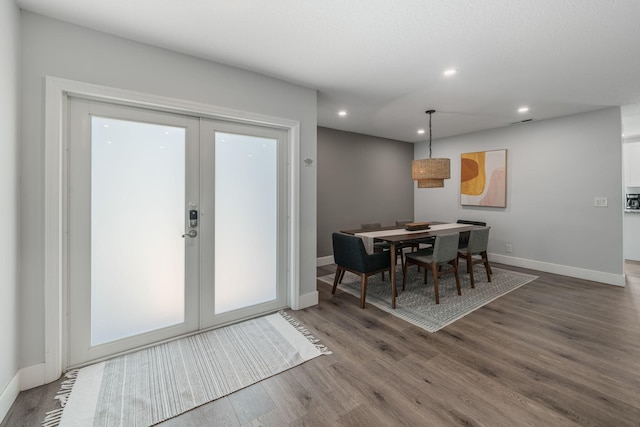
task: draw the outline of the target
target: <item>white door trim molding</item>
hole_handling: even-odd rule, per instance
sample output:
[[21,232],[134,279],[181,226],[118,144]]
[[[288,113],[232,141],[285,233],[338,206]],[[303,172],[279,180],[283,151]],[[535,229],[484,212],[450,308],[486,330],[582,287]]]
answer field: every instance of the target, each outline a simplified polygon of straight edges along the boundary
[[45,127],[44,131],[45,147],[45,234],[44,238],[45,262],[44,268],[45,326],[45,384],[57,380],[62,373],[65,365],[66,352],[63,341],[63,330],[66,326],[66,212],[66,141],[66,128],[65,121],[67,96],[72,95],[80,97],[189,115],[269,126],[286,130],[288,153],[288,217],[289,248],[288,259],[288,304],[294,310],[300,308],[300,271],[299,267],[300,237],[300,163],[299,158],[300,146],[300,121],[241,111],[183,100],[147,94],[47,76],[45,94]]

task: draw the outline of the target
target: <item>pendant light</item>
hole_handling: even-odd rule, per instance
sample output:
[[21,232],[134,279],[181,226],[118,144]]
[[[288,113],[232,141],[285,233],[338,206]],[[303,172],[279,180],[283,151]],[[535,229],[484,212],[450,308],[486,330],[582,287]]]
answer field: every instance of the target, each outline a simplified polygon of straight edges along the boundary
[[426,112],[429,116],[429,159],[414,160],[412,163],[412,179],[417,181],[419,188],[433,188],[444,187],[444,179],[450,179],[450,159],[444,158],[431,158],[432,150],[431,146],[432,142],[432,125],[431,123],[432,115],[436,110],[427,110]]

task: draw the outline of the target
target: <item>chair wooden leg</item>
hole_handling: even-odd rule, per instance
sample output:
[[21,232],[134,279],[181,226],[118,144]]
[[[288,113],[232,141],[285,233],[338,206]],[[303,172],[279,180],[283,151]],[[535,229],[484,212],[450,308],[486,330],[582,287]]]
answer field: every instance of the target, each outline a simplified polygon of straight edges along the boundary
[[341,270],[339,279],[338,280],[338,284],[342,283],[345,273],[345,270]]
[[488,281],[491,282],[491,276],[492,274],[490,265],[489,265],[487,253],[486,251],[483,251],[481,254],[482,257],[484,262],[486,273],[487,273]]
[[[438,274],[437,267],[436,263],[432,263],[434,264],[431,264],[433,276],[434,286],[434,290],[435,294],[436,304],[439,304],[439,299],[438,278]],[[425,274],[426,272],[426,267],[425,269]]]
[[475,288],[475,281],[473,267],[473,260],[472,255],[471,253],[467,253],[466,258],[467,262],[467,266],[468,272],[470,276],[471,286],[473,288]]
[[459,274],[458,267],[458,261],[456,257],[452,262],[454,268],[454,272],[456,283],[458,295],[461,295],[461,290]]
[[403,271],[403,277],[402,290],[405,291],[406,284],[407,270],[408,266],[407,265],[409,261],[408,262],[408,258],[406,259],[405,259],[402,265]]
[[338,283],[341,281],[341,278],[344,272],[339,266],[338,268],[337,266],[332,290],[332,294],[335,294]]
[[361,302],[360,306],[363,310],[365,307],[366,291],[367,283],[368,279],[366,274],[363,273],[361,277]]

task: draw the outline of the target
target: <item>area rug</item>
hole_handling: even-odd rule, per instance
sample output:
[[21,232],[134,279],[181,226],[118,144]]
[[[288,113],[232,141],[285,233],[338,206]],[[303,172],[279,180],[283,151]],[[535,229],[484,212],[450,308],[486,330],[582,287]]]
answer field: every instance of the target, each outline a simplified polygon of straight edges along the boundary
[[58,397],[63,408],[48,413],[42,426],[151,426],[301,364],[323,354],[332,354],[321,344],[296,319],[281,312],[169,342],[70,372]]
[[[380,274],[369,277],[366,296],[366,302],[430,332],[435,332],[492,301],[538,278],[537,276],[500,269],[493,267],[492,281],[488,282],[484,269],[474,269],[475,288],[471,288],[469,276],[466,272],[466,266],[460,266],[460,278],[462,295],[458,297],[454,275],[445,275],[439,279],[440,304],[435,303],[432,273],[428,272],[428,285],[423,284],[424,269],[419,274],[415,266],[410,266],[405,291],[401,291],[403,274],[401,267],[397,265],[397,276],[398,296],[396,300],[396,309],[391,309],[391,287],[388,274],[383,282]],[[361,281],[359,276],[346,271],[342,284],[337,288],[359,298]],[[332,285],[335,277],[331,274],[317,279]]]

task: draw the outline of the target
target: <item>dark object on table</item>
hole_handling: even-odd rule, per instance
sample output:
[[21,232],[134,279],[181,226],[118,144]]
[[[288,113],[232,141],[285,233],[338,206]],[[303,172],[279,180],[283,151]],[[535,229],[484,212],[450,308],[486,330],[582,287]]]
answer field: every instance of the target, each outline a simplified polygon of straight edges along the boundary
[[405,224],[405,229],[408,231],[413,231],[426,230],[430,228],[431,223],[427,222],[411,222],[413,223],[409,223]]

